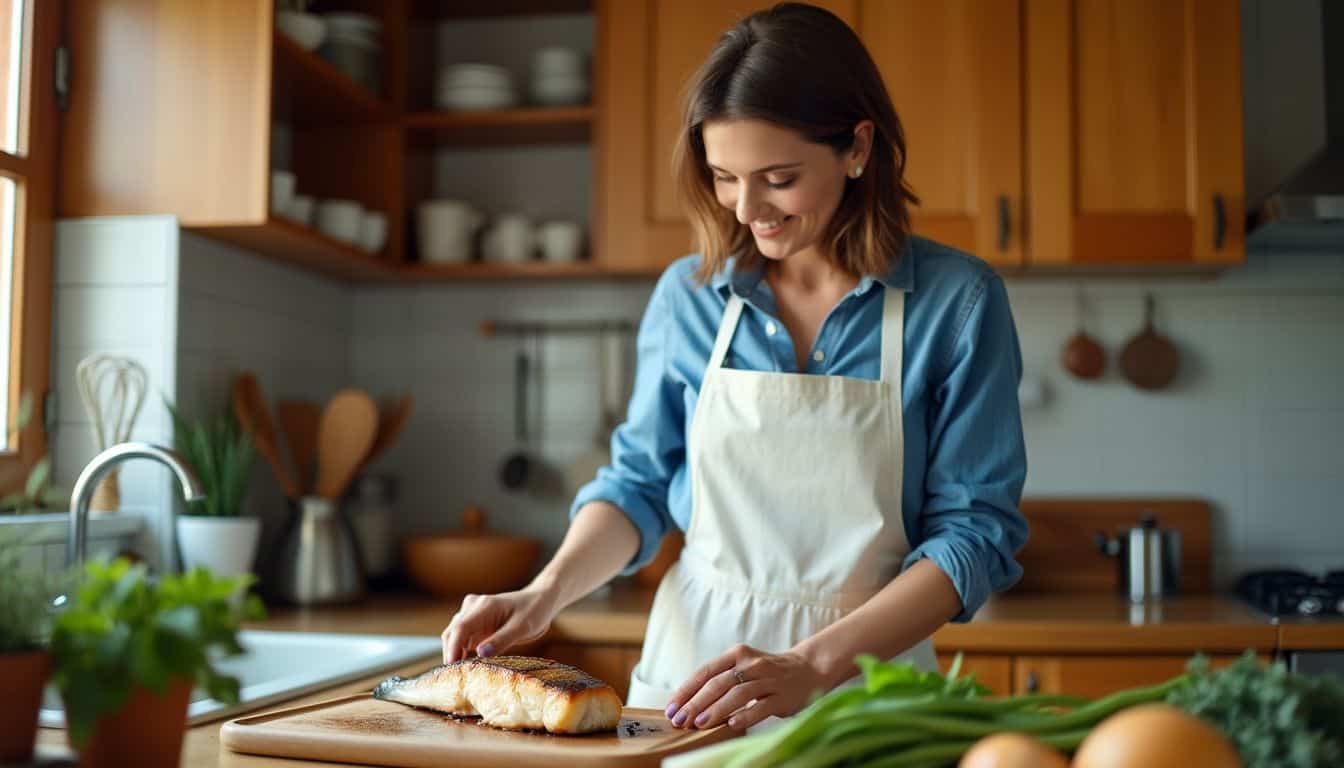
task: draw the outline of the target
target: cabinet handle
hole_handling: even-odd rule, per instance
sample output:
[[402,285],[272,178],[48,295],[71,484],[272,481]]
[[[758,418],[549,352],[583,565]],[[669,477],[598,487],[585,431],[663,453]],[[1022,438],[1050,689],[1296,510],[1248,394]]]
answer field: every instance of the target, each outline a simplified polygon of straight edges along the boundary
[[1040,685],[1038,676],[1034,671],[1030,671],[1027,676],[1026,685],[1026,693],[1035,693],[1039,692]]
[[1226,215],[1225,204],[1223,196],[1219,194],[1215,194],[1213,198],[1213,203],[1214,233],[1213,242],[1215,250],[1222,250],[1226,228]]
[[1009,197],[1002,195],[997,198],[998,224],[998,249],[1005,252],[1009,247],[1011,235],[1011,211]]

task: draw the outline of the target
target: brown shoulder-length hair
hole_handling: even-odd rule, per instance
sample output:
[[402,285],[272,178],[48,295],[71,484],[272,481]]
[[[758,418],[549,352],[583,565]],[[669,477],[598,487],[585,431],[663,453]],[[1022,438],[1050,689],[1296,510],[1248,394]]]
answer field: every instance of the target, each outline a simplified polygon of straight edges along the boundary
[[717,202],[701,131],[707,121],[729,118],[754,118],[795,130],[807,140],[830,146],[839,154],[852,146],[856,124],[867,118],[875,125],[872,150],[860,178],[847,180],[842,200],[824,235],[836,265],[858,275],[883,275],[899,256],[910,231],[908,206],[919,202],[905,179],[905,141],[902,126],[874,62],[853,30],[831,12],[810,5],[789,2],[750,15],[724,33],[690,82],[684,98],[682,126],[674,149],[673,168],[680,200],[687,210],[703,260],[695,276],[703,284],[735,253],[743,266],[755,266],[762,257],[747,226],[737,223],[734,213]]

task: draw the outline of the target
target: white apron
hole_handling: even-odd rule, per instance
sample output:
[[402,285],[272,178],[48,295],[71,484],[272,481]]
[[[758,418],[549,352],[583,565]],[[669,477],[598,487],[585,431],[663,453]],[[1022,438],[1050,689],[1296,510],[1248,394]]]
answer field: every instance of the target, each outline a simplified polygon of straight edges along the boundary
[[[901,395],[904,293],[886,288],[881,333],[882,356],[880,380],[739,370],[722,367],[744,305],[737,295],[730,296],[704,377],[688,440],[693,512],[680,560],[667,572],[656,592],[640,661],[632,673],[628,705],[664,709],[674,691],[704,663],[740,642],[770,653],[783,652],[841,618],[876,594],[895,577],[909,548],[902,517],[903,440]],[[896,658],[930,671],[938,669],[931,642],[927,638]]]

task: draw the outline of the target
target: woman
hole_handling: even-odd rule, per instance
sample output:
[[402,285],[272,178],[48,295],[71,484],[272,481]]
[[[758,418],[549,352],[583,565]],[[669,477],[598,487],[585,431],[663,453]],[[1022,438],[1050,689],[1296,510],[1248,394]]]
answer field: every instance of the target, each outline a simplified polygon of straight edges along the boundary
[[686,531],[686,548],[658,588],[640,661],[632,677],[629,704],[664,708],[678,727],[748,726],[799,711],[812,697],[857,675],[854,658],[864,652],[937,669],[929,635],[948,620],[968,620],[992,591],[1007,588],[1021,575],[1013,556],[1027,536],[1017,508],[1026,471],[1016,390],[1022,365],[1003,283],[984,262],[909,234],[902,129],[876,68],[855,34],[839,18],[814,7],[789,3],[755,14],[726,32],[693,80],[675,160],[678,177],[703,254],[673,263],[656,286],[640,329],[637,377],[628,417],[613,439],[613,460],[574,500],[571,525],[558,553],[531,585],[515,593],[468,597],[443,634],[445,661],[495,653],[542,634],[558,611],[618,574],[641,568],[673,525]]

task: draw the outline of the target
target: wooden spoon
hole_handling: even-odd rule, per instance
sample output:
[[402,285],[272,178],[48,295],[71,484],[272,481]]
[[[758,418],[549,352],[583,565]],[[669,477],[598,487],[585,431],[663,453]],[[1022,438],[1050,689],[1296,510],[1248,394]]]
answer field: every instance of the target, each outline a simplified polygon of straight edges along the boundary
[[338,500],[369,453],[378,429],[378,416],[377,407],[366,393],[358,389],[347,389],[336,393],[328,403],[321,417],[318,436],[318,471],[315,490],[318,495],[333,501]]
[[1151,390],[1165,388],[1175,377],[1179,369],[1179,355],[1174,345],[1165,337],[1157,333],[1153,325],[1154,299],[1149,293],[1145,298],[1145,328],[1124,347],[1120,360],[1122,372],[1137,388]]
[[301,494],[305,494],[312,488],[313,464],[317,449],[318,432],[321,414],[319,407],[314,403],[307,401],[280,401],[277,405],[277,415],[290,450],[297,475],[297,484]]
[[397,438],[408,420],[412,409],[413,400],[412,396],[408,394],[386,407],[380,409],[378,426],[376,436],[367,456],[361,466],[360,471],[386,450]]
[[283,462],[278,449],[275,428],[259,384],[255,376],[250,373],[242,373],[234,379],[232,395],[234,411],[244,431],[250,435],[257,450],[270,465],[283,492],[290,498],[297,498],[302,494]]

